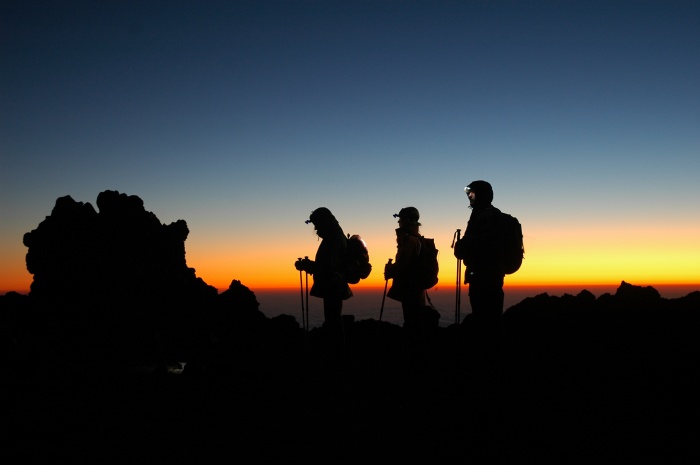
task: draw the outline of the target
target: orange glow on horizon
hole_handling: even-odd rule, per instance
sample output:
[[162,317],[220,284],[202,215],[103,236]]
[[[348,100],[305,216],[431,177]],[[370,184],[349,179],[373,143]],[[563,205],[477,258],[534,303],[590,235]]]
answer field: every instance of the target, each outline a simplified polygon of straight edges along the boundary
[[[602,280],[573,280],[569,281],[559,280],[540,281],[517,280],[507,275],[504,286],[504,290],[513,289],[528,290],[533,289],[550,292],[554,295],[563,289],[577,291],[592,287],[616,289],[622,281],[637,286],[651,286],[657,288],[682,288],[691,292],[695,290],[700,291],[700,280],[636,280],[622,277],[606,281]],[[249,280],[235,278],[254,292],[266,292],[300,290],[299,276],[297,271],[296,279],[274,282],[262,280]],[[12,279],[3,279],[0,295],[13,291],[22,294],[28,294],[33,278],[32,274],[26,273],[26,277],[17,276]],[[385,282],[367,279],[350,287],[355,290],[368,291],[383,293]],[[431,291],[442,291],[455,292],[455,276],[446,276],[440,275],[440,283]],[[199,275],[205,282],[222,292],[228,289],[232,280],[211,280]],[[461,284],[463,294],[463,298],[467,298],[468,285]],[[313,282],[313,278],[309,275],[309,289]]]
[[[696,244],[696,230],[692,228],[666,229],[661,228],[640,230],[621,225],[607,225],[599,230],[570,227],[548,227],[539,229],[531,228],[525,232],[525,259],[521,269],[515,274],[506,276],[506,286],[564,286],[585,283],[589,285],[618,285],[622,281],[652,285],[688,285],[700,282],[700,249]],[[299,288],[299,274],[292,265],[299,256],[297,241],[290,245],[276,244],[268,249],[253,248],[232,250],[226,253],[216,250],[209,250],[206,245],[188,244],[188,264],[196,269],[198,276],[219,289],[226,289],[234,278],[250,288],[270,289],[275,288]],[[371,275],[356,286],[369,287],[384,287],[383,267],[387,257],[394,257],[395,246],[389,241],[367,234],[373,268]],[[456,262],[448,243],[438,243],[440,268],[440,286],[454,287],[456,283]],[[317,244],[304,239],[303,249],[313,259]],[[198,256],[206,259],[193,260],[195,249]],[[674,238],[671,243],[657,238]]]
[[[516,274],[505,276],[506,287],[534,287],[539,288],[572,286],[617,286],[623,281],[636,285],[665,286],[678,285],[691,286],[700,282],[700,250],[697,246],[697,231],[691,227],[675,229],[650,228],[642,231],[619,225],[607,225],[605,230],[548,227],[527,229],[525,239],[525,259],[521,269]],[[197,276],[220,291],[227,290],[232,280],[237,280],[252,290],[299,289],[299,272],[294,269],[294,262],[298,257],[299,240],[290,244],[282,242],[265,248],[256,243],[254,237],[240,237],[235,241],[213,236],[200,240],[195,236],[186,242],[186,264],[195,270]],[[25,249],[11,256],[11,260],[0,269],[0,294],[12,291],[27,293],[34,277],[26,271],[24,260]],[[367,279],[350,287],[384,289],[383,267],[387,257],[394,257],[395,246],[390,242],[368,234],[373,271]],[[438,243],[440,268],[438,289],[454,289],[456,282],[456,262],[448,243]],[[318,244],[303,236],[302,248],[312,259]],[[230,248],[221,250],[222,241]]]

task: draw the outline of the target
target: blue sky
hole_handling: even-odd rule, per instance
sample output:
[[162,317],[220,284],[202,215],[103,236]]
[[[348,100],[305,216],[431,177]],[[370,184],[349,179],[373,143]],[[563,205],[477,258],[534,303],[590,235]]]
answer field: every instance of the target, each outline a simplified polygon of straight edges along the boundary
[[[409,204],[420,208],[424,234],[437,239],[445,269],[452,266],[449,244],[456,228],[465,229],[468,213],[462,187],[474,179],[490,180],[496,193],[494,204],[518,216],[524,225],[529,262],[515,279],[527,281],[565,273],[567,280],[576,280],[573,249],[619,251],[606,266],[627,281],[648,264],[628,258],[645,254],[658,238],[670,248],[657,250],[648,267],[659,270],[638,279],[661,280],[679,266],[692,275],[700,249],[693,239],[700,231],[700,4],[690,1],[309,1],[259,2],[174,1],[34,2],[5,0],[0,8],[0,217],[0,284],[28,281],[21,238],[49,214],[57,197],[65,195],[94,204],[98,193],[108,189],[139,196],[164,224],[183,218],[192,230],[186,244],[188,265],[217,288],[234,278],[258,284],[268,279],[257,263],[295,275],[291,263],[300,255],[313,255],[318,242],[303,221],[319,205],[332,209],[347,232],[363,234],[378,267],[394,254],[392,213]],[[605,235],[620,230],[630,231],[628,240]]]

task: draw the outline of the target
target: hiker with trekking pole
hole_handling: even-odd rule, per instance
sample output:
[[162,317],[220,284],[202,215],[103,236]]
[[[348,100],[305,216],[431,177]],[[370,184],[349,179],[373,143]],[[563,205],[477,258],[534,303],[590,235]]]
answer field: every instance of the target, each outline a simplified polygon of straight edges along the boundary
[[[338,362],[344,357],[345,345],[345,339],[342,318],[343,301],[351,298],[353,294],[342,272],[343,261],[347,247],[347,239],[339,223],[328,208],[320,207],[313,211],[306,223],[312,223],[318,237],[322,239],[317,250],[314,261],[307,258],[295,262],[295,268],[313,276],[313,283],[309,295],[323,299],[324,322],[322,327],[327,333],[330,353]],[[307,297],[305,321],[308,327],[308,299]]]
[[[392,279],[392,284],[386,296],[402,303],[404,322],[403,327],[413,334],[421,334],[425,328],[426,304],[426,290],[437,284],[438,265],[437,258],[437,250],[434,246],[434,240],[422,236],[419,231],[420,226],[418,210],[414,207],[406,207],[401,209],[399,213],[394,215],[398,220],[399,227],[395,229],[397,245],[397,251],[394,263],[389,262],[385,265],[384,276],[386,280]],[[433,322],[432,317],[438,312],[434,311],[429,315],[431,326]]]
[[417,279],[419,262],[418,261],[421,245],[419,238],[419,211],[413,207],[406,207],[393,217],[398,217],[398,223],[399,227],[395,229],[397,246],[396,258],[394,263],[386,263],[384,271],[385,280],[392,279],[392,284],[387,294],[389,298],[401,302],[404,322],[403,327],[408,330],[416,330],[420,327],[419,312],[426,305],[425,291],[419,284]]
[[468,284],[471,313],[470,319],[481,329],[480,333],[489,333],[493,337],[498,337],[500,330],[500,321],[503,310],[504,296],[503,290],[504,274],[499,265],[498,256],[498,219],[501,212],[492,205],[493,193],[492,187],[488,182],[480,180],[470,183],[464,190],[467,195],[471,212],[464,236],[454,244],[454,256],[465,263],[464,284]]

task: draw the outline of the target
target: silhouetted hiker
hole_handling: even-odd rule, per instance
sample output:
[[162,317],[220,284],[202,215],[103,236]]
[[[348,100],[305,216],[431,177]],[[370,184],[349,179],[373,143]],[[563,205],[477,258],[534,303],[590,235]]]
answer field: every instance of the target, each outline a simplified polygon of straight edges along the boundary
[[386,296],[392,299],[401,302],[404,320],[404,328],[413,332],[420,331],[421,323],[421,313],[426,305],[425,290],[419,280],[419,256],[421,245],[419,238],[419,211],[414,207],[407,207],[401,209],[397,216],[399,228],[395,229],[396,234],[397,250],[394,263],[385,264],[384,276],[385,280],[392,279],[392,285]]
[[344,351],[344,333],[342,319],[342,311],[343,301],[353,296],[352,292],[341,271],[341,267],[344,255],[347,248],[347,239],[339,223],[328,208],[320,207],[312,212],[307,223],[313,223],[316,233],[322,240],[316,252],[315,260],[305,259],[295,262],[296,269],[304,271],[313,275],[313,284],[309,295],[323,299],[324,317],[325,321],[323,327],[328,331],[338,356],[342,356]]
[[464,283],[469,285],[469,297],[473,316],[488,320],[499,321],[503,311],[504,297],[503,287],[505,275],[499,264],[498,223],[501,211],[492,205],[493,193],[491,185],[487,181],[479,180],[469,184],[465,189],[469,199],[469,206],[472,210],[464,236],[460,240],[455,246],[454,251],[456,257],[462,259],[466,267],[465,272]]
[[469,298],[471,306],[471,314],[464,319],[463,326],[467,331],[467,343],[477,368],[476,375],[484,375],[488,381],[493,381],[493,362],[497,362],[501,349],[501,323],[504,301],[503,287],[505,274],[501,268],[499,257],[498,226],[501,211],[492,205],[493,195],[492,186],[486,181],[476,180],[464,188],[469,200],[469,206],[472,210],[464,236],[455,244],[454,253],[456,257],[463,260],[465,267],[464,283],[469,285]]

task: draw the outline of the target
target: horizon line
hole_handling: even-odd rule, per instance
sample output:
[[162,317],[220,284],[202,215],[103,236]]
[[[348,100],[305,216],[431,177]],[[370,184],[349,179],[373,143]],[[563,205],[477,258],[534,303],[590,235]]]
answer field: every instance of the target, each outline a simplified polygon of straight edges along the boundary
[[[549,288],[554,290],[569,289],[578,289],[582,291],[588,288],[599,290],[602,288],[619,288],[623,282],[636,287],[651,287],[659,291],[683,288],[689,290],[689,292],[700,291],[700,282],[696,283],[668,283],[650,284],[646,283],[640,284],[629,282],[623,280],[617,283],[579,283],[521,284],[521,283],[509,284],[505,283],[503,287],[504,291],[510,290],[545,290]],[[241,284],[253,292],[282,292],[299,291],[299,286],[282,285],[274,286],[267,285],[263,286],[251,286],[241,282]],[[374,284],[368,284],[364,285],[350,285],[351,289],[354,291],[373,290],[371,291],[384,290],[384,285]],[[439,292],[446,289],[452,292],[456,292],[456,287],[454,283],[439,285],[427,290],[428,291]],[[13,292],[22,295],[29,295],[30,289],[21,290],[13,289],[0,290],[0,296]],[[207,284],[217,289],[219,294],[229,289],[229,287],[218,287],[214,285]],[[466,291],[468,290],[468,284],[462,284],[461,288]]]

